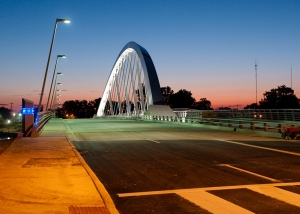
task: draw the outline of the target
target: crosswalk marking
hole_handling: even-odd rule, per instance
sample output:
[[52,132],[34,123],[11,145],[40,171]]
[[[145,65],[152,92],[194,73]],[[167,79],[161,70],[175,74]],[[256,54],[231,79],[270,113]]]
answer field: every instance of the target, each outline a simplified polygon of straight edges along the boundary
[[124,197],[141,196],[154,195],[165,194],[176,193],[176,194],[184,192],[203,191],[222,190],[237,189],[257,187],[267,187],[286,186],[299,186],[300,184],[300,182],[288,182],[286,183],[278,183],[260,184],[244,185],[228,186],[210,187],[196,188],[184,189],[166,190],[156,191],[138,192],[126,193],[122,193],[116,194],[120,197]]
[[296,194],[297,193],[290,192],[276,187],[268,186],[252,186],[254,187],[249,187],[248,189],[270,197],[274,198],[278,200],[283,201],[290,204],[300,207],[300,195]]
[[251,212],[230,202],[204,191],[199,191],[195,192],[184,192],[177,194],[184,198],[208,211],[212,213],[229,214],[253,214],[253,212]]
[[144,196],[152,195],[169,194],[173,193],[178,195],[184,198],[202,208],[212,213],[217,214],[225,214],[230,213],[247,214],[254,213],[230,202],[212,194],[207,191],[220,190],[245,189],[248,189],[286,203],[296,206],[300,207],[300,195],[295,193],[278,188],[276,187],[285,186],[299,186],[300,182],[290,182],[288,183],[278,183],[260,184],[246,185],[230,186],[212,187],[208,187],[188,189],[165,190],[159,191],[140,192],[128,193],[119,193],[118,196],[121,197]]

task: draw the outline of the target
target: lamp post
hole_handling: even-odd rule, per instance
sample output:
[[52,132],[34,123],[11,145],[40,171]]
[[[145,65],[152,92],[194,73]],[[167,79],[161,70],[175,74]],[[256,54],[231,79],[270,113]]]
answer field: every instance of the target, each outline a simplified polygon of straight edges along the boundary
[[55,77],[55,80],[53,90],[52,96],[50,104],[50,108],[52,106],[53,102],[54,93],[56,96],[57,89],[57,85],[56,80],[57,82],[57,76],[59,75],[63,75],[63,73],[62,72],[58,72]]
[[48,107],[50,96],[52,90],[53,80],[55,75],[58,59],[59,58],[66,58],[66,56],[64,55],[57,55],[56,61],[53,74],[52,80],[50,88],[47,102],[46,107],[46,112],[48,109]]
[[[70,23],[70,20],[68,19],[59,19],[57,18],[55,23],[54,30],[50,47],[50,49],[47,62],[44,78],[43,83],[42,89],[38,106],[38,113],[39,113],[41,109],[41,105],[44,92],[45,82],[46,84],[46,79],[50,62],[51,55],[55,37],[56,33],[57,26],[58,22]],[[36,125],[34,123],[34,128],[32,134],[33,138],[35,135],[36,129]]]

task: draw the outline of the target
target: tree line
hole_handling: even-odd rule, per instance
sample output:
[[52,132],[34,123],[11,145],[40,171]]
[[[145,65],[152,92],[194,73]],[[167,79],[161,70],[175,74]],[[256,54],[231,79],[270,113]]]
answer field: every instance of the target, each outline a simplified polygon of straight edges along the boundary
[[[207,110],[212,110],[211,106],[211,102],[205,98],[202,98],[198,101],[193,97],[191,92],[184,89],[180,89],[176,94],[169,86],[161,88],[163,99],[165,105],[170,105],[171,108],[189,108]],[[57,116],[63,118],[89,118],[93,117],[96,113],[100,104],[101,98],[97,98],[97,99],[89,101],[85,100],[70,100],[63,103],[62,107],[57,109]],[[126,109],[126,102],[122,102],[122,108]],[[134,103],[129,103],[132,105]],[[130,108],[133,109],[133,107]]]
[[[248,105],[243,108],[245,109],[275,109],[300,108],[300,104],[299,100],[294,93],[294,90],[283,85],[267,91],[263,94],[264,98],[258,103],[253,103]],[[213,110],[211,102],[206,98],[200,98],[198,101],[192,96],[192,92],[185,89],[181,89],[175,93],[171,88],[172,87],[166,86],[168,87],[161,87],[162,96],[165,105],[168,105],[172,108],[188,108],[200,110]],[[65,102],[62,107],[58,109],[58,116],[64,118],[89,118],[93,117],[96,113],[100,104],[101,98],[96,99],[91,101],[81,100],[70,100]],[[126,103],[122,101],[122,107],[126,109]],[[229,109],[231,108],[218,108],[221,109]]]
[[[257,103],[253,103],[245,106],[244,109],[295,109],[300,108],[300,101],[294,93],[293,89],[284,85],[283,85],[265,92],[262,99]],[[165,105],[168,105],[172,108],[188,108],[202,110],[213,110],[211,102],[205,98],[201,98],[197,101],[192,95],[192,92],[185,89],[181,89],[175,93],[169,86],[165,87],[161,87],[162,96]],[[57,113],[58,117],[65,118],[89,118],[93,117],[96,113],[100,104],[101,98],[97,98],[97,99],[89,101],[85,100],[69,100],[64,103],[61,108],[57,108]],[[9,119],[13,116],[11,110],[4,107],[0,107],[0,119]],[[122,108],[126,109],[126,102],[122,102]],[[218,109],[231,109],[230,108],[223,108]],[[132,103],[129,104],[133,105]]]
[[300,101],[294,93],[293,89],[284,85],[271,89],[270,91],[266,91],[263,95],[265,97],[262,99],[257,103],[253,103],[248,105],[243,108],[246,109],[295,109],[300,108]]

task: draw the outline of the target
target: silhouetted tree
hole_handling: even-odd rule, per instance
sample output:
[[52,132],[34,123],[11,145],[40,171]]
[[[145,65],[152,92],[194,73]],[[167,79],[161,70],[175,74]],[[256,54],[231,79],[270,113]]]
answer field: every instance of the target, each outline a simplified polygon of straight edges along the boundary
[[191,108],[195,101],[195,98],[192,97],[192,93],[191,92],[184,89],[180,89],[179,91],[174,94],[171,95],[169,99],[169,104],[171,108]]
[[259,102],[260,104],[260,108],[265,109],[272,109],[276,108],[280,109],[285,108],[299,108],[299,102],[298,98],[294,94],[294,90],[284,85],[280,86],[278,86],[278,87],[269,91],[267,91],[262,95],[264,95],[264,99],[263,99]]
[[163,100],[165,105],[170,105],[169,100],[170,100],[170,96],[174,94],[174,91],[168,86],[166,87],[161,87],[161,89]]
[[2,118],[6,120],[6,119],[10,119],[12,117],[11,113],[11,109],[10,111],[9,109],[4,107],[0,107],[0,114],[2,117]]
[[202,110],[211,110],[214,108],[211,108],[211,102],[205,98],[201,98],[198,102],[194,102],[194,103],[192,107],[195,109]]
[[87,102],[89,101],[84,100],[78,101],[80,100],[70,100],[63,103],[62,108],[58,108],[57,111],[57,113],[58,117],[65,118],[67,118],[66,114],[71,115],[72,115],[76,118],[89,118],[93,117],[96,113],[98,109],[101,99],[102,98],[99,98],[94,100]]
[[218,110],[231,110],[231,108],[229,107],[219,107]]
[[260,106],[256,103],[251,103],[253,104],[250,104],[244,107],[244,109],[258,109],[259,107]]

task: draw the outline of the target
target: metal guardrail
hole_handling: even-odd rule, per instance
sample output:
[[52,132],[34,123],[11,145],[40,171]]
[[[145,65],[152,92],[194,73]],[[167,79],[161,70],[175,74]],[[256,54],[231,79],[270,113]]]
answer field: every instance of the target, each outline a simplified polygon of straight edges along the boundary
[[31,137],[35,137],[39,136],[42,131],[44,127],[50,119],[55,117],[55,112],[51,111],[43,111],[38,113],[36,121],[33,127],[33,128],[32,132]]
[[203,119],[192,117],[178,117],[158,116],[153,116],[145,115],[140,117],[143,119],[173,122],[191,123],[207,125],[226,127],[236,128],[241,129],[246,129],[256,131],[260,131],[276,133],[283,133],[284,127],[287,126],[295,126],[300,125],[300,123],[294,122],[296,121],[269,121],[259,120],[239,119],[233,118],[229,119],[219,118],[201,118]]
[[196,117],[201,118],[203,114],[208,114],[215,115],[212,117],[221,118],[250,118],[254,119],[273,120],[295,121],[299,121],[300,123],[300,109],[255,109],[233,110],[204,110],[184,109],[173,109],[174,113],[179,117],[183,117],[190,118]]

